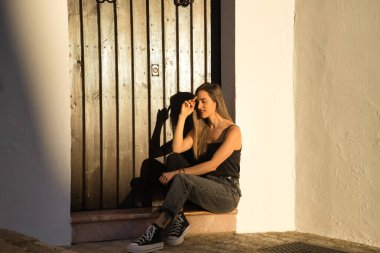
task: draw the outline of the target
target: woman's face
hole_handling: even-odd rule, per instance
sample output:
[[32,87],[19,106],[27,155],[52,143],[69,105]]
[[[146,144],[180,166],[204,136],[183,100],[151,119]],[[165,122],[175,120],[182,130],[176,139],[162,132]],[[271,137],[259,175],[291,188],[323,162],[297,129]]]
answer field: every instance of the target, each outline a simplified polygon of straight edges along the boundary
[[209,117],[214,114],[215,114],[216,110],[216,102],[214,102],[206,91],[200,90],[197,94],[197,101],[198,103],[197,108],[198,112],[202,119],[208,118]]

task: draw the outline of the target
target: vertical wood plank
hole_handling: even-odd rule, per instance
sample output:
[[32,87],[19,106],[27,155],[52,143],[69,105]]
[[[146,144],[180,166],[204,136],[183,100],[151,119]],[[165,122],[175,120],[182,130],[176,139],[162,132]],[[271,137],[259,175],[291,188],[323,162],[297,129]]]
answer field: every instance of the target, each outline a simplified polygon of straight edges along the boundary
[[[163,62],[162,19],[162,0],[149,0],[149,11],[148,15],[149,19],[149,40],[150,74],[149,72],[150,80],[150,113],[151,117],[150,148],[156,148],[163,144],[164,140],[163,136],[164,136],[163,126],[162,122],[163,118],[157,118],[161,117],[157,112],[162,109],[164,105],[164,98],[163,71],[164,67]],[[161,204],[162,198],[159,193],[159,188],[157,183],[156,172],[157,168],[150,166],[149,175],[151,202],[152,206],[160,206]],[[158,73],[154,72],[152,66],[158,66],[159,68]],[[162,163],[164,162],[163,157],[155,158]]]
[[100,4],[100,19],[101,63],[101,68],[102,108],[102,164],[102,206],[104,209],[117,208],[117,123],[116,93],[115,58],[115,42],[114,19],[114,5],[109,3]]
[[[165,80],[165,105],[167,108],[170,104],[170,97],[177,93],[177,50],[176,46],[177,42],[176,23],[176,8],[172,0],[164,0],[164,11],[163,15],[164,21],[164,50]],[[170,122],[166,122],[166,141],[172,141],[173,135]]]
[[205,15],[206,25],[205,23],[206,31],[206,81],[208,82],[212,82],[211,77],[211,70],[212,72],[211,65],[211,28],[212,30],[211,23],[211,1],[213,0],[205,0]]
[[191,30],[190,21],[190,7],[177,7],[178,11],[178,43],[179,49],[178,47],[179,53],[179,90],[182,92],[192,92],[191,83],[191,48],[191,44],[190,28]]
[[81,52],[82,48],[81,43],[81,19],[80,21],[81,13],[80,2],[77,0],[69,0],[68,3],[69,25],[70,70],[71,82],[72,85],[71,90],[71,210],[74,211],[82,210],[83,206],[83,170],[84,166],[83,161],[83,108],[82,73],[82,59]]
[[192,4],[193,12],[192,18],[193,40],[193,91],[195,91],[198,86],[205,82],[206,78],[205,67],[206,54],[205,49],[205,31],[204,0],[193,1],[195,2]]
[[85,87],[84,91],[85,95],[85,152],[85,209],[100,209],[100,157],[101,153],[100,146],[100,118],[99,65],[98,31],[97,14],[97,6],[96,1],[90,0],[83,0],[83,35],[84,57],[84,75]]
[[118,204],[120,205],[125,202],[127,196],[131,189],[130,186],[130,181],[132,180],[134,171],[133,164],[133,124],[132,83],[132,56],[131,19],[130,0],[126,0],[124,1],[116,1],[117,7],[117,20],[118,48],[117,52],[118,64],[118,87],[119,125],[119,189]]
[[140,177],[140,171],[143,160],[148,157],[149,137],[149,114],[148,109],[149,105],[148,96],[148,80],[147,43],[147,29],[146,6],[146,0],[133,0],[132,8],[133,16],[133,32],[134,76],[134,104],[135,126],[135,177]]
[[[150,46],[149,44],[150,56],[150,94],[151,128],[150,137],[153,138],[153,132],[156,126],[157,118],[157,112],[163,108],[164,104],[164,100],[163,93],[164,95],[163,76],[164,70],[163,61],[162,32],[162,25],[161,0],[151,0],[149,4],[149,38]],[[151,140],[159,144],[163,144],[163,132],[162,130],[158,140]],[[153,73],[152,65],[158,65],[159,69],[158,74]],[[157,159],[163,162],[162,157]]]

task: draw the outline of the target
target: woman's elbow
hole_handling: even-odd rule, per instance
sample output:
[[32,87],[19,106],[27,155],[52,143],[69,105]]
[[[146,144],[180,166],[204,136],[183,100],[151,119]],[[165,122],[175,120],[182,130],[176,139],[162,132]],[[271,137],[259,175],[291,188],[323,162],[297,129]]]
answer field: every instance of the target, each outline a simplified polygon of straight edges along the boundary
[[210,171],[208,172],[212,172],[215,171],[218,167],[218,166],[214,164],[210,164],[209,169]]
[[176,146],[177,145],[172,145],[172,152],[175,153],[181,153],[181,151],[180,147]]
[[219,163],[219,161],[215,159],[211,159],[211,161],[210,159],[208,163],[208,167],[211,173],[211,171],[213,171],[217,170],[221,163],[220,161]]
[[213,172],[217,169],[213,167],[214,168],[209,168],[209,171],[207,172]]

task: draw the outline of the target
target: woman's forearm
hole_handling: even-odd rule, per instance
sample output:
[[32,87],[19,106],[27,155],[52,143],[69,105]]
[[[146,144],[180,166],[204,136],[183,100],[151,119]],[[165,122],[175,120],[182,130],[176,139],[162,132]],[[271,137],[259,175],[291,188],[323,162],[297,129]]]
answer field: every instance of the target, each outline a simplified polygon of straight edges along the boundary
[[210,172],[216,170],[217,166],[215,165],[213,161],[209,160],[211,161],[204,162],[191,167],[185,168],[179,170],[179,173],[183,173],[193,175],[202,175]]

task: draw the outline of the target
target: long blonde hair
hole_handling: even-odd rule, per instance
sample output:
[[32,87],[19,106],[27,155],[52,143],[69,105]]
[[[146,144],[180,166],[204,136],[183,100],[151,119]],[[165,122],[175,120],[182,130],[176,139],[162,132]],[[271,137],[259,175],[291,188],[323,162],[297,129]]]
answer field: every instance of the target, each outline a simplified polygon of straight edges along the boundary
[[[193,113],[193,120],[194,124],[193,133],[194,134],[193,139],[193,150],[195,159],[199,159],[206,152],[207,146],[207,133],[208,119],[202,119],[196,109]],[[210,97],[216,104],[216,113],[225,119],[232,120],[230,116],[226,107],[222,92],[219,84],[213,83],[205,83],[196,88],[195,94],[197,95],[199,91],[203,91],[207,92]]]

